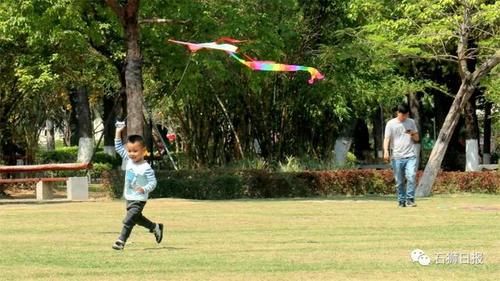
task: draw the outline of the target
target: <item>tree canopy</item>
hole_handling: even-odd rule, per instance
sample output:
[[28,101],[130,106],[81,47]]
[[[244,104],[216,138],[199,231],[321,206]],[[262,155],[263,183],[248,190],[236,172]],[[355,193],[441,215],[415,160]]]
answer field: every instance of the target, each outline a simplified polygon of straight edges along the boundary
[[[467,12],[470,29],[463,60],[472,71],[499,53],[500,2],[488,0],[440,0],[410,1],[374,0],[320,1],[284,0],[269,1],[253,0],[244,1],[226,0],[200,1],[159,0],[147,1],[79,0],[7,0],[0,2],[0,125],[2,139],[8,132],[21,135],[31,130],[31,142],[35,142],[49,117],[63,125],[71,108],[68,96],[72,89],[83,87],[88,91],[93,114],[109,116],[111,108],[102,105],[106,99],[122,108],[122,117],[127,117],[133,132],[141,133],[150,110],[155,123],[161,124],[179,136],[179,152],[187,159],[190,167],[224,165],[238,160],[260,158],[270,162],[282,161],[289,156],[327,161],[331,159],[335,139],[353,127],[374,128],[392,116],[394,106],[415,94],[421,95],[422,111],[434,107],[432,95],[455,96],[457,89],[451,89],[448,77],[454,77],[460,86],[462,69],[458,46],[463,37],[460,33]],[[242,53],[256,59],[317,67],[327,78],[312,85],[307,84],[307,73],[260,72],[247,69],[223,52],[203,51],[192,54],[181,46],[166,42],[169,38],[195,42],[214,41],[221,37],[230,37],[246,41],[238,45]],[[493,106],[494,126],[499,127],[500,80],[498,67],[491,67],[477,83]]]

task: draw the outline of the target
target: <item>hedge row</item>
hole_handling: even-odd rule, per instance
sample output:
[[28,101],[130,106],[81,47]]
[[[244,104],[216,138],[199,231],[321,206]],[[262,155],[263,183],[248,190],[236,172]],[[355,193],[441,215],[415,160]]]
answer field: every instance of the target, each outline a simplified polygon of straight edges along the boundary
[[[194,199],[224,199],[247,198],[275,198],[298,197],[325,197],[339,195],[358,195],[375,194],[380,195],[395,194],[393,174],[390,170],[345,170],[323,171],[309,171],[289,173],[271,172],[263,170],[246,170],[244,171],[180,171],[162,172],[157,174],[158,186],[150,196],[154,198],[167,197]],[[438,177],[433,189],[433,193],[475,192],[500,194],[500,172],[441,172]],[[105,183],[109,185],[116,197],[120,197],[123,189],[123,176],[121,171],[112,171],[104,175]],[[420,172],[417,177],[422,177]]]

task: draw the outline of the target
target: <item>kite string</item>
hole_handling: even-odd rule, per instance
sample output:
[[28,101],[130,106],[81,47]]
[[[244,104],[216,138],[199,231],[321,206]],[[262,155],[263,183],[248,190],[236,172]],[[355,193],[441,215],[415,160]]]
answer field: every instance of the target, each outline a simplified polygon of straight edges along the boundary
[[186,65],[179,81],[174,89],[171,93],[172,96],[178,89],[180,85],[184,78],[191,61],[191,59],[193,55],[190,55],[188,61]]

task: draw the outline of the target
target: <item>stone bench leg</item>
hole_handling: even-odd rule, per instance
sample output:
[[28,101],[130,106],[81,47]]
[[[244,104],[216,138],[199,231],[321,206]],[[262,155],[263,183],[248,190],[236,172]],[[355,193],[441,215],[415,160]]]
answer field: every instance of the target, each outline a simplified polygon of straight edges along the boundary
[[36,199],[39,200],[45,200],[52,199],[53,197],[52,190],[53,182],[48,182],[38,181],[36,185]]
[[89,189],[87,177],[70,177],[67,181],[67,199],[70,200],[88,200],[88,189]]

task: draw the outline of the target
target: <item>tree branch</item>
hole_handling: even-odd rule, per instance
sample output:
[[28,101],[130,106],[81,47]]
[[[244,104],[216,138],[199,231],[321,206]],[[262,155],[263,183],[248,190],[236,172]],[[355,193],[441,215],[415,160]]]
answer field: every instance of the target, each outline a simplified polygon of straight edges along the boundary
[[464,16],[464,20],[459,26],[459,41],[457,46],[458,66],[459,73],[462,80],[466,80],[466,77],[470,75],[470,72],[467,65],[467,61],[466,52],[468,48],[469,32],[469,26],[468,24],[470,20],[468,12],[468,8],[465,8]]
[[105,0],[105,2],[113,11],[117,16],[121,24],[124,25],[125,21],[124,20],[124,16],[125,16],[123,7],[116,1],[118,0]]
[[90,39],[89,41],[90,47],[90,51],[95,53],[95,54],[100,56],[109,61],[114,65],[116,66],[119,65],[121,60],[112,58],[114,57],[111,51],[105,47],[101,45],[98,45]]
[[500,63],[500,49],[496,51],[496,52],[493,56],[488,59],[483,63],[473,72],[472,77],[472,83],[473,85],[477,85],[477,84],[483,76],[487,75],[490,71]]
[[192,21],[188,20],[183,20],[165,19],[156,18],[152,18],[150,19],[141,19],[139,20],[139,24],[186,24]]

